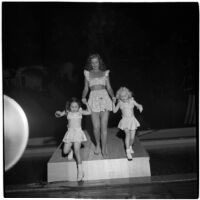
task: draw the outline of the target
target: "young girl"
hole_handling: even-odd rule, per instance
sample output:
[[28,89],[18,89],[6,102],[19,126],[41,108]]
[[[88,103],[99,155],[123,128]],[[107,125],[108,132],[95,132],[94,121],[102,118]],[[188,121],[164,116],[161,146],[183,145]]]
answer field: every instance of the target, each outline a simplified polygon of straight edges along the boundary
[[[89,56],[87,63],[86,68],[84,71],[85,80],[84,85],[84,89],[82,95],[82,102],[86,102],[86,97],[90,89],[90,93],[88,103],[91,108],[92,113],[91,115],[96,145],[94,153],[99,155],[100,151],[101,151],[104,158],[108,158],[107,145],[107,128],[109,115],[109,111],[112,111],[112,102],[111,98],[115,99],[112,88],[110,83],[109,74],[110,70],[106,70],[104,63],[99,54],[94,54]],[[102,150],[100,147],[100,137],[101,139],[101,144]]]
[[115,106],[115,101],[113,101],[113,112],[116,113],[120,107],[122,114],[122,118],[119,123],[117,127],[124,131],[126,135],[125,138],[125,142],[126,152],[128,160],[132,160],[132,156],[131,153],[134,153],[132,147],[134,140],[136,130],[140,125],[136,118],[135,118],[133,110],[134,106],[136,106],[142,113],[143,108],[142,105],[138,104],[134,99],[130,90],[125,87],[121,87],[117,92],[116,97],[118,100],[117,106]]
[[74,150],[78,168],[77,180],[80,181],[83,179],[84,175],[82,168],[82,161],[80,156],[80,152],[81,142],[86,141],[87,139],[81,127],[81,123],[82,115],[87,115],[91,114],[91,112],[87,102],[85,102],[86,106],[87,106],[87,110],[82,110],[81,106],[80,108],[80,103],[76,98],[72,98],[72,100],[71,101],[66,103],[66,106],[65,111],[56,111],[55,116],[58,117],[66,116],[68,120],[68,129],[63,139],[64,145],[64,146],[63,150],[64,154],[68,154],[68,159],[72,159],[73,155],[72,146],[73,145]]

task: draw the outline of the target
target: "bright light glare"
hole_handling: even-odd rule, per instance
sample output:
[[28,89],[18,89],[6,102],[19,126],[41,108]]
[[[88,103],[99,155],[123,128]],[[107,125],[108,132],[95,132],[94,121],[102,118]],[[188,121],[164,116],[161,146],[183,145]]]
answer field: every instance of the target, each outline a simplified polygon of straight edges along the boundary
[[16,164],[22,155],[26,147],[28,140],[29,131],[28,122],[25,114],[23,110],[18,103],[11,98],[5,95],[4,96],[4,155],[5,165],[4,167],[6,172],[8,170]]

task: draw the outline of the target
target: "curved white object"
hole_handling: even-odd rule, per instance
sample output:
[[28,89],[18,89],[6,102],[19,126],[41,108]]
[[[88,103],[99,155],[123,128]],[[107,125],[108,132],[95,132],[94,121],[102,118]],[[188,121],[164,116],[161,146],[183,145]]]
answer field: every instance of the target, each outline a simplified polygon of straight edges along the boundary
[[5,95],[4,96],[4,120],[3,118],[4,124],[4,165],[5,171],[9,170],[12,167],[16,164],[22,155],[26,147],[28,139],[29,132],[28,123],[26,116],[23,110],[18,103],[11,98]]

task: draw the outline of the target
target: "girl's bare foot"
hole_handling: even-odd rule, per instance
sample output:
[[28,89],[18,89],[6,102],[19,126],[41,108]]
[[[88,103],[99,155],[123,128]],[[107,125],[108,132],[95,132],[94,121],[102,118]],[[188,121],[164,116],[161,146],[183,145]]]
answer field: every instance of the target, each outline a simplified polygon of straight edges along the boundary
[[131,145],[130,148],[130,153],[133,154],[134,154],[134,151]]
[[84,176],[84,173],[82,168],[82,164],[78,164],[78,171],[77,169],[78,172],[77,177],[77,181],[82,181]]
[[132,160],[132,156],[129,148],[128,150],[127,148],[126,152],[127,158],[130,162]]

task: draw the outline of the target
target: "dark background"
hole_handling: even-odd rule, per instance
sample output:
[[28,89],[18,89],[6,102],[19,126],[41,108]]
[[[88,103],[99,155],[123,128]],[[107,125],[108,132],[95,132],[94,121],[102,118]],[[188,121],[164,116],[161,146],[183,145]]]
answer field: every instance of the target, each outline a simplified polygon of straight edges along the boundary
[[[3,70],[3,92],[17,101],[23,108],[28,118],[30,129],[30,137],[56,136],[59,141],[66,129],[66,119],[55,119],[54,114],[57,109],[62,110],[66,100],[73,96],[80,98],[83,88],[83,70],[89,54],[97,52],[102,56],[107,68],[111,70],[110,77],[112,87],[115,93],[120,86],[125,86],[132,90],[136,101],[144,106],[144,110],[142,114],[135,110],[136,117],[141,123],[140,130],[151,128],[155,129],[194,126],[195,124],[185,124],[184,120],[186,112],[189,94],[194,94],[197,88],[199,59],[198,61],[199,16],[198,3],[65,3],[38,3],[2,2],[2,13]],[[116,127],[121,116],[120,112],[115,115],[111,113],[109,121],[109,127]],[[88,125],[89,118],[85,116],[83,126]]]

